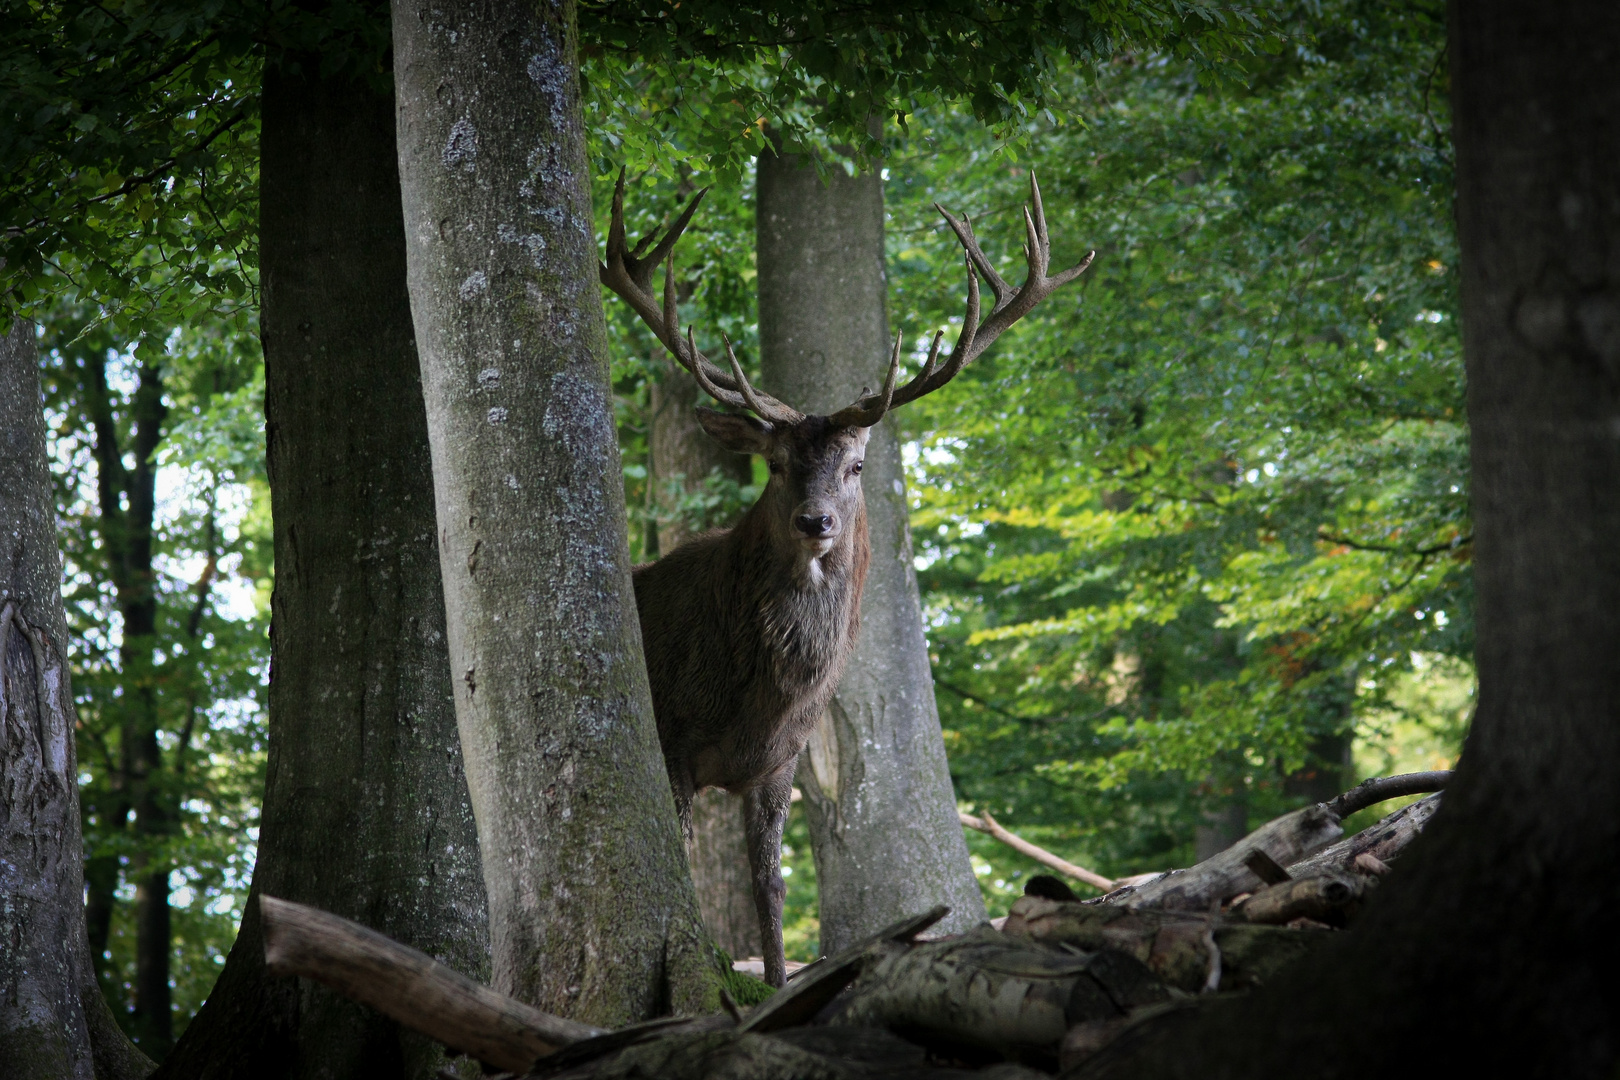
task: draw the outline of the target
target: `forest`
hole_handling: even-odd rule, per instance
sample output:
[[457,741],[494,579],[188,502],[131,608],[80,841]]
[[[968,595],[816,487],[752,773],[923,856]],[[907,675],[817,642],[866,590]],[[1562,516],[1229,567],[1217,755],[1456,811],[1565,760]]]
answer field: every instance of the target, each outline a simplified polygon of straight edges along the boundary
[[[1582,0],[1556,13],[1519,0],[896,0],[886,5],[543,0],[0,0],[0,986],[0,1075],[23,1078],[625,1076],[690,1077],[1358,1075],[1444,1067],[1472,1044],[1529,1075],[1610,1076],[1620,1058],[1604,950],[1620,819],[1620,179],[1601,166],[1620,151],[1620,10]],[[711,571],[692,554],[770,543],[769,514],[797,498],[794,543],[820,583],[857,546],[847,648],[774,744],[703,727],[713,687],[785,678],[745,632],[761,556]],[[824,420],[857,436],[841,504],[799,487]]]

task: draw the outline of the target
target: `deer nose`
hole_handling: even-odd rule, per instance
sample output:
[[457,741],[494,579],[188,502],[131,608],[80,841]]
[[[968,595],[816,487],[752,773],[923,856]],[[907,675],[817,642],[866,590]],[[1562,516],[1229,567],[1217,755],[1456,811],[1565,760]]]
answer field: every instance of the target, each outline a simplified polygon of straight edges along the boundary
[[832,516],[825,514],[808,514],[798,516],[795,520],[795,524],[799,531],[807,536],[814,537],[820,536],[832,529]]

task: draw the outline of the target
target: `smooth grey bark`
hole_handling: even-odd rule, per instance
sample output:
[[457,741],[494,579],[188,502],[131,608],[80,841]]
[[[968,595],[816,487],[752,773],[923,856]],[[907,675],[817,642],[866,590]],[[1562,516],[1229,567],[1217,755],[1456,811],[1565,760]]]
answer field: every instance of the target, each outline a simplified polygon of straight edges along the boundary
[[[913,561],[902,459],[893,417],[874,429],[862,472],[873,556],[862,600],[861,636],[826,716],[814,734],[798,769],[817,867],[822,951],[831,954],[897,920],[943,902],[953,909],[942,930],[966,930],[986,916],[960,824],[936,707]],[[880,385],[891,348],[887,324],[883,194],[880,177],[872,173],[850,178],[835,170],[826,184],[800,156],[767,154],[758,160],[756,239],[763,383],[770,392],[806,411],[828,413],[855,400],[863,388]]]
[[494,987],[552,1013],[609,1026],[642,1019],[670,1009],[695,1010],[717,989],[654,724],[632,586],[578,77],[575,11],[572,2],[395,2],[394,19],[400,167],[412,308],[421,353],[457,713],[489,894]]
[[34,324],[16,317],[0,341],[0,1074],[11,1080],[120,1080],[144,1076],[153,1065],[120,1034],[98,986],[90,959],[84,907],[84,883],[75,740],[76,715],[66,648],[69,638],[61,596],[62,561],[56,542],[54,493],[49,470]]
[[[691,535],[677,508],[670,481],[678,481],[681,491],[698,489],[705,478],[715,473],[745,485],[751,478],[751,459],[722,449],[697,423],[694,407],[700,402],[696,381],[666,357],[660,379],[650,385],[648,438],[659,553],[668,553]],[[747,850],[743,797],[712,788],[694,798],[692,839],[687,852],[701,915],[716,945],[737,959],[763,954],[753,899]],[[735,520],[712,521],[713,527],[729,527]]]
[[433,512],[430,459],[408,301],[391,98],[362,84],[319,75],[319,57],[294,57],[267,70],[262,112],[261,221],[262,336],[266,366],[266,420],[276,568],[269,695],[269,762],[253,891],[239,936],[216,987],[163,1065],[162,1075],[184,1078],[432,1077],[445,1062],[444,1048],[318,985],[265,974],[257,895],[292,899],[357,920],[477,978],[488,978],[488,949],[482,876],[452,703]]
[[1486,1048],[1494,1075],[1611,1077],[1620,1059],[1620,992],[1608,968],[1620,844],[1620,400],[1620,99],[1620,6],[1604,0],[1549,5],[1513,0],[1458,0],[1451,5],[1449,46],[1475,537],[1478,711],[1440,808],[1350,931],[1249,999],[1137,1030],[1073,1075],[1123,1077],[1249,1077],[1297,1070],[1301,1060],[1319,1077],[1441,1074],[1455,1067],[1459,1048]]

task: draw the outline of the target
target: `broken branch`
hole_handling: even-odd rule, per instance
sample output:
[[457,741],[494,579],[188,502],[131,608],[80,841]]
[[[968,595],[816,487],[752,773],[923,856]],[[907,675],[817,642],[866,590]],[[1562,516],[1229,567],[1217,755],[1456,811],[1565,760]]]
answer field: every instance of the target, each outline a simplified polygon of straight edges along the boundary
[[1453,774],[1448,769],[1369,779],[1324,804],[1341,819],[1369,806],[1391,799],[1416,794],[1428,794],[1442,790]]
[[421,952],[349,920],[302,904],[262,895],[259,899],[264,935],[266,968],[272,975],[309,977],[381,1012],[405,1026],[500,1069],[527,1073],[537,1060],[575,1042],[605,1033],[601,1029],[553,1016],[479,984]]
[[981,818],[959,811],[959,817],[963,825],[989,835],[1020,852],[1067,876],[1107,892],[1113,890],[1117,884],[1114,880],[1071,863],[1021,838],[1004,828],[986,811]]

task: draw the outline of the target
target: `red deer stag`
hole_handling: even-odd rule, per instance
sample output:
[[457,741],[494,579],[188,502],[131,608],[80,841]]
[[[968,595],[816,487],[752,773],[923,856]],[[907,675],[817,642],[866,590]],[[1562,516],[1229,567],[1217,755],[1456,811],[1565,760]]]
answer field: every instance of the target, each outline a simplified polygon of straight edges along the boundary
[[[901,345],[895,342],[883,388],[830,415],[806,415],[749,384],[727,340],[729,372],[719,369],[679,333],[672,250],[705,193],[700,191],[656,244],[656,231],[628,250],[623,219],[624,177],[621,173],[614,196],[602,282],[626,301],[710,397],[743,413],[697,408],[700,425],[726,449],[765,457],[770,479],[758,501],[734,528],[695,536],[657,561],[634,569],[634,585],[659,737],[682,824],[690,840],[692,797],[712,785],[743,796],[753,892],[761,929],[767,983],[784,985],[780,848],[796,760],[835,689],[858,635],[860,599],[870,557],[860,472],[871,428],[890,410],[940,388],[1049,294],[1088,269],[1092,255],[1073,268],[1049,277],[1049,241],[1039,188],[1031,174],[1030,203],[1024,214],[1028,276],[1019,289],[1009,287],[980,248],[969,222],[938,208],[966,251],[968,295],[962,330],[949,358],[941,365],[939,333],[918,376],[897,388]],[[995,306],[981,325],[979,277],[995,292]],[[651,274],[660,261],[666,265],[662,306],[652,296]]]

